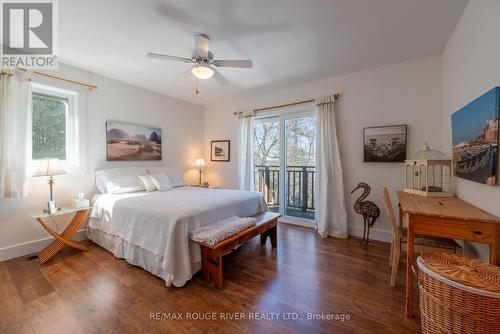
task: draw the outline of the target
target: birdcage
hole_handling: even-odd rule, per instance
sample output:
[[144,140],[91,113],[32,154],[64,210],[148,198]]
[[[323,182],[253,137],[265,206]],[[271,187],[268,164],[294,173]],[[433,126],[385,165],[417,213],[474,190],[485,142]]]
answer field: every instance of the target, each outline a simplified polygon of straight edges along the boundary
[[437,150],[430,149],[426,142],[423,149],[419,151],[409,160],[405,160],[405,190],[403,191],[419,195],[431,197],[449,197],[453,196],[452,187],[452,160],[447,158],[445,154]]

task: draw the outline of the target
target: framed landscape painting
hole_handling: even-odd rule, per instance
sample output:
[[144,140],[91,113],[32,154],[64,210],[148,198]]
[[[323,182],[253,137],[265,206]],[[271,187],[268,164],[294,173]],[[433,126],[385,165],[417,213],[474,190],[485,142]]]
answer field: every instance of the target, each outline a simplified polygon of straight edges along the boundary
[[452,137],[454,170],[457,177],[493,186],[497,184],[497,165],[499,131],[498,127],[500,102],[500,87],[496,87],[474,100],[452,115]]
[[211,161],[228,162],[230,161],[230,141],[228,140],[218,140],[216,141],[211,141]]
[[407,125],[394,125],[390,126],[367,127],[363,129],[364,161],[365,162],[403,162],[406,158],[407,134]]
[[111,121],[107,121],[106,126],[107,154],[107,161],[127,161],[162,160],[162,150],[161,143],[162,137],[160,128]]

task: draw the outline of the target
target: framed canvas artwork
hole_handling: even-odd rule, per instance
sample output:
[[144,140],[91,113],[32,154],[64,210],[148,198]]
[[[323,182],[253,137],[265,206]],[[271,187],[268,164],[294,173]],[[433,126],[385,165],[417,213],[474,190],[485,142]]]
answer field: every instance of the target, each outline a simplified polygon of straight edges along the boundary
[[230,161],[230,141],[228,140],[218,140],[216,141],[211,141],[211,161],[228,162]]
[[390,126],[386,126],[368,127],[363,129],[364,161],[365,162],[403,162],[406,158],[407,136],[407,125],[394,125]]
[[162,137],[160,128],[153,127],[142,125],[131,124],[111,121],[107,121],[106,126],[107,156],[107,161],[133,161],[156,160],[162,160],[162,150],[161,143]]
[[454,113],[451,118],[452,122],[452,133],[453,155],[454,170],[457,177],[493,186],[497,184],[497,165],[499,131],[498,127],[500,102],[500,87],[495,87]]

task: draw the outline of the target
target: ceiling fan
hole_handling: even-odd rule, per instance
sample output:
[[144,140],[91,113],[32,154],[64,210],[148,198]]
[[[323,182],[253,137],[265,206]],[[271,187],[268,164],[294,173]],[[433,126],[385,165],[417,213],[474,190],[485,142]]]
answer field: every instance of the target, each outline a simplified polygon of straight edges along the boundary
[[195,35],[195,43],[196,47],[192,54],[191,58],[185,58],[176,56],[154,53],[147,53],[147,57],[194,64],[192,68],[180,76],[181,78],[191,74],[192,73],[197,79],[208,79],[212,77],[220,84],[224,86],[228,85],[229,81],[220,74],[214,67],[252,68],[253,64],[251,60],[214,60],[213,53],[209,49],[209,37],[204,34]]

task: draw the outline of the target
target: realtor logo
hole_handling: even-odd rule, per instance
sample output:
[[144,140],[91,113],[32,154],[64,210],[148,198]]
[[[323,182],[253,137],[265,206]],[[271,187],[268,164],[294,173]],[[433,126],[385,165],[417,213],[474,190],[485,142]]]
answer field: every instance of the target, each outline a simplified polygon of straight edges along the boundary
[[57,64],[57,58],[55,54],[56,46],[56,13],[57,5],[56,0],[37,0],[28,2],[17,0],[0,0],[1,6],[2,30],[1,34],[2,42],[2,67],[9,68],[21,67],[22,68],[56,68]]

